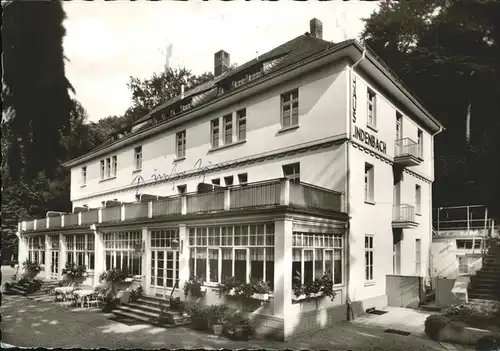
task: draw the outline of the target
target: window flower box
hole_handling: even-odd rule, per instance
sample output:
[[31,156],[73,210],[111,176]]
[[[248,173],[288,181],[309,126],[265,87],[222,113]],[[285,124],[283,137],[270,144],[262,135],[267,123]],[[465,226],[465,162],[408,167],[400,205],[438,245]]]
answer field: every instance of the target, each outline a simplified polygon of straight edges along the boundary
[[[305,293],[298,296],[294,294],[292,297],[292,301],[297,302],[302,301],[308,299],[308,298]],[[324,296],[324,294],[323,292],[319,292],[317,293],[312,293],[310,294],[309,299],[311,299],[320,298]]]
[[253,299],[264,301],[268,301],[269,299],[269,294],[267,293],[255,293],[250,297]]

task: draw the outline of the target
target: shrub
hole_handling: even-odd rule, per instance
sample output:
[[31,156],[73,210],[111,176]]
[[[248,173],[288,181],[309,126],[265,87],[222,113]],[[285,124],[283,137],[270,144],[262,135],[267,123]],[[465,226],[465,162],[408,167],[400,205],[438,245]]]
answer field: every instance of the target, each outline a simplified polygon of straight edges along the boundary
[[440,315],[431,315],[426,319],[425,324],[425,332],[428,337],[433,340],[437,341],[438,339],[439,332],[449,323],[450,323],[450,319],[447,317]]
[[483,337],[479,339],[476,345],[476,351],[496,351],[500,350],[500,333],[495,333],[497,334],[488,335]]
[[210,314],[209,308],[198,305],[195,305],[190,308],[190,313],[191,317],[192,325],[195,330],[207,330],[210,328],[209,321],[210,323],[210,318],[211,312]]

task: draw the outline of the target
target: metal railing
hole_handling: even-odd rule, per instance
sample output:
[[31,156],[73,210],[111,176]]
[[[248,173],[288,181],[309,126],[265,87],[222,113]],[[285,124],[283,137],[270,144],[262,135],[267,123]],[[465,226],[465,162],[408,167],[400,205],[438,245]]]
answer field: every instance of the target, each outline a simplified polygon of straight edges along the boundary
[[125,218],[130,219],[137,219],[148,218],[148,210],[149,206],[148,203],[134,203],[132,204],[125,204]]
[[220,190],[215,190],[205,193],[195,193],[186,195],[187,209],[187,213],[207,212],[224,210],[224,191]]
[[81,212],[81,224],[90,224],[97,223],[98,221],[98,210],[92,210],[85,212]]
[[[49,228],[64,227],[102,223],[109,223],[175,215],[181,215],[222,211],[238,210],[250,208],[263,208],[273,206],[291,206],[339,212],[343,212],[343,194],[338,192],[308,184],[293,181],[286,179],[275,179],[266,181],[244,184],[235,186],[218,188],[205,192],[192,193],[165,197],[147,202],[122,204],[121,206],[106,207],[82,212],[49,217]],[[30,221],[20,223],[21,232],[34,230],[36,220],[36,230],[47,229],[47,218]]]
[[68,214],[64,215],[64,225],[65,227],[69,226],[73,226],[78,225],[78,214],[76,213],[72,213],[74,214]]
[[121,206],[112,206],[114,207],[110,207],[104,208],[102,210],[102,222],[111,222],[120,221],[121,219]]
[[62,223],[61,222],[61,216],[55,216],[51,217],[48,217],[49,222],[49,226],[50,228],[54,228],[61,227]]
[[401,204],[399,205],[393,205],[393,222],[415,222],[415,207],[411,205],[405,204]]
[[230,190],[230,209],[250,208],[251,207],[280,205],[281,185],[279,180],[259,183],[252,183],[245,186],[241,186],[231,189]]
[[421,157],[420,152],[419,146],[418,145],[415,141],[410,138],[403,138],[395,141],[395,157],[407,156],[420,157]]
[[154,201],[152,205],[152,217],[156,217],[168,215],[178,215],[182,213],[182,198],[179,196],[170,198]]
[[440,231],[465,231],[472,235],[482,235],[486,236],[492,232],[495,225],[495,221],[488,217],[488,210],[486,206],[482,205],[470,205],[466,206],[461,206],[441,207],[433,209],[433,226],[439,234]]
[[304,183],[290,182],[290,204],[297,206],[325,210],[335,210],[340,211],[341,205],[341,198],[340,194],[332,191]]

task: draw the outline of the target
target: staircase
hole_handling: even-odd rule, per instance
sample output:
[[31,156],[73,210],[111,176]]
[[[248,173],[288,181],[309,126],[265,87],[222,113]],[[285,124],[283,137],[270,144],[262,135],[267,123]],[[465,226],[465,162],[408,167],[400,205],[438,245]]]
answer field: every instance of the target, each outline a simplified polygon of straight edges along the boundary
[[[144,296],[140,296],[135,302],[121,303],[111,312],[117,317],[113,318],[115,321],[122,322],[126,324],[133,323],[145,323],[158,326],[167,327],[175,327],[190,324],[191,320],[189,316],[184,316],[179,312],[169,310],[169,301],[159,298]],[[167,308],[164,312],[164,319],[168,320],[168,324],[159,322],[161,308],[160,307],[161,303]]]
[[10,283],[9,289],[5,288],[7,293],[33,297],[44,296],[46,295],[46,291],[54,288],[59,286],[59,282],[54,280],[42,280],[42,285],[39,291],[31,293],[28,292],[28,283],[24,283],[20,284],[19,282]]
[[500,244],[491,243],[487,253],[482,260],[482,268],[477,271],[475,275],[471,277],[471,282],[468,290],[468,294],[470,302],[483,303],[485,302],[482,300],[499,301],[500,304]]

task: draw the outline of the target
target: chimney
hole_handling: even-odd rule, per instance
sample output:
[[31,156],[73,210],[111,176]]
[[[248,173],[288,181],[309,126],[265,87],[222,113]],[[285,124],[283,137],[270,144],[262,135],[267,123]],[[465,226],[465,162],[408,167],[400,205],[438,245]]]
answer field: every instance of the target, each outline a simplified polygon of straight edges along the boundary
[[315,37],[319,39],[323,39],[323,35],[322,37],[323,32],[323,28],[322,23],[319,19],[315,18],[314,18],[310,20],[310,32],[311,36]]
[[181,84],[181,97],[180,95],[181,100],[184,99],[184,91],[185,89],[184,84]]
[[219,76],[230,69],[230,57],[229,53],[228,53],[223,50],[221,50],[214,54],[214,75],[215,77]]

